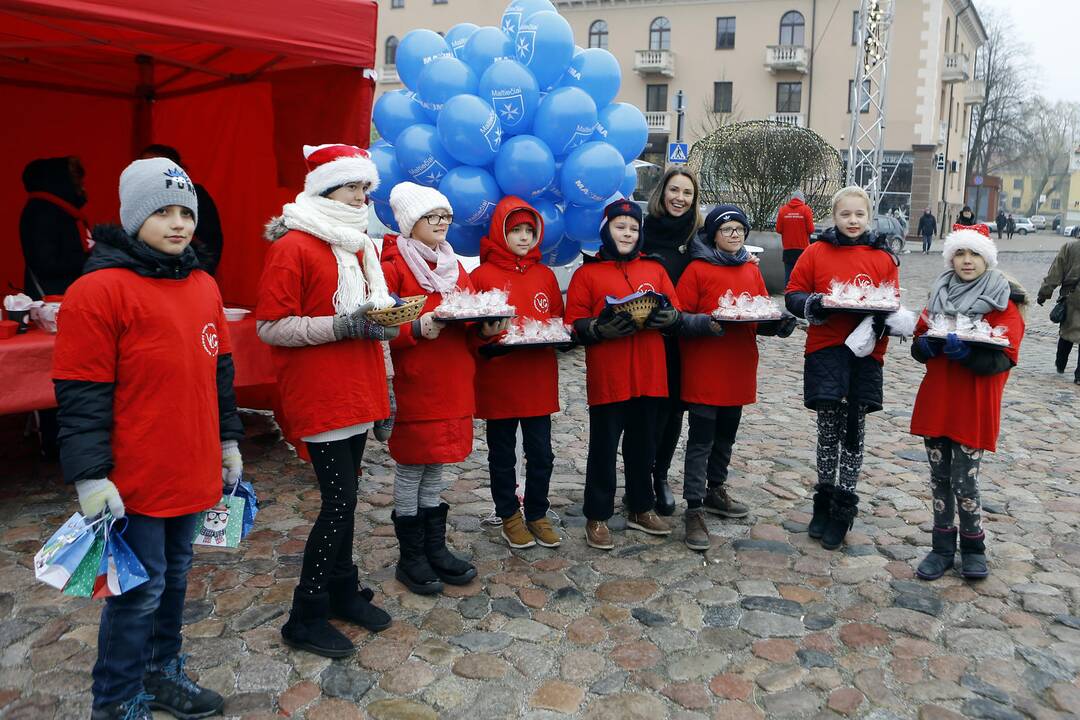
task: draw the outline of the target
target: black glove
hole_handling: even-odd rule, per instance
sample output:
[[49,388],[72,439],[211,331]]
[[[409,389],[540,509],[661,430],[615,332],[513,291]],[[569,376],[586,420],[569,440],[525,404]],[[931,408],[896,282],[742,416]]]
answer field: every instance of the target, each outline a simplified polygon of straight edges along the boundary
[[667,330],[676,327],[680,320],[681,313],[669,304],[665,306],[662,304],[651,311],[645,322],[644,326],[646,329]]
[[724,328],[722,324],[714,319],[710,314],[682,313],[681,315],[680,334],[687,337],[695,337],[722,336],[724,333]]
[[804,311],[804,316],[809,323],[813,325],[819,325],[823,324],[827,321],[831,311],[823,307],[822,300],[823,296],[819,293],[814,293],[809,295],[806,301]]
[[592,329],[600,339],[614,339],[628,336],[636,332],[637,327],[631,315],[627,311],[613,312],[609,319],[605,319],[603,310],[600,316],[593,322]]
[[792,315],[784,315],[777,325],[776,332],[776,337],[782,338],[786,338],[792,335],[797,325],[796,318]]
[[492,358],[504,356],[512,352],[512,348],[501,343],[496,342],[492,342],[481,345],[478,350],[479,354],[486,358]]
[[878,313],[873,315],[872,327],[875,338],[880,339],[886,334],[886,315]]
[[1037,299],[1037,304],[1040,306],[1044,305],[1048,298],[1044,297],[1040,295]]

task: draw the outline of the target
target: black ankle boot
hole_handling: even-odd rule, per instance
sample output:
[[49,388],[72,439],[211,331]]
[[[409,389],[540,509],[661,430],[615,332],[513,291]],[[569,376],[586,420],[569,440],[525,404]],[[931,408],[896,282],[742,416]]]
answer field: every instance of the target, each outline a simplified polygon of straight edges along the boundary
[[337,658],[346,657],[356,652],[352,642],[329,623],[329,598],[327,593],[313,594],[304,593],[298,588],[294,592],[293,603],[289,619],[281,629],[282,638],[286,644],[328,658]]
[[395,527],[395,533],[398,539],[400,556],[395,572],[395,578],[415,593],[424,595],[439,593],[443,588],[443,584],[429,563],[424,551],[424,520],[419,516],[398,516],[394,511],[391,516]]
[[361,589],[358,585],[358,568],[353,566],[351,572],[343,576],[328,578],[328,589],[330,609],[333,616],[363,627],[372,632],[379,632],[389,627],[392,621],[390,615],[380,608],[372,604],[373,592],[366,588]]
[[857,513],[858,495],[852,492],[838,488],[834,488],[829,512],[830,516],[826,524],[821,540],[822,547],[829,550],[834,550],[839,548],[843,542],[847,532],[852,526]]
[[959,545],[961,556],[961,574],[964,578],[973,579],[983,579],[989,575],[988,563],[985,554],[985,534],[980,532],[977,536],[969,536],[959,533]]
[[925,580],[936,580],[954,566],[957,543],[957,528],[942,529],[935,527],[932,532],[932,550],[917,567],[916,573],[919,578]]
[[449,505],[442,502],[437,508],[420,508],[419,512],[424,522],[424,553],[432,569],[443,582],[455,585],[465,585],[477,576],[477,571],[473,565],[451,553],[446,545],[446,524]]
[[656,513],[662,516],[670,516],[674,514],[676,505],[674,496],[671,490],[665,473],[664,475],[654,474],[653,479],[653,484],[655,496],[655,504],[654,508]]
[[830,516],[830,511],[834,486],[830,484],[818,483],[815,488],[815,494],[813,498],[813,514],[808,527],[809,538],[820,539],[824,533]]

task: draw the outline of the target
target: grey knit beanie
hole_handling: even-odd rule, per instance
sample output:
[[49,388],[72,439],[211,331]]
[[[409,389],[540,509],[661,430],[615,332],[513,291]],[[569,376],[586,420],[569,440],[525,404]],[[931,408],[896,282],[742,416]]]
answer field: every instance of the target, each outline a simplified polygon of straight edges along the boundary
[[131,163],[121,174],[119,184],[121,224],[125,232],[132,237],[136,237],[140,228],[147,218],[159,209],[171,205],[178,205],[190,209],[197,223],[198,205],[194,185],[184,170],[171,160],[159,157],[137,160]]

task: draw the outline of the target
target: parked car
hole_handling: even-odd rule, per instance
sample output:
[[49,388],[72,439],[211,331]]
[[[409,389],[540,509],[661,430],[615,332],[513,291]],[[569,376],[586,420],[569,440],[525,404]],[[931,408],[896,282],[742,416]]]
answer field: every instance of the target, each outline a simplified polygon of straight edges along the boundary
[[1048,221],[1046,217],[1042,215],[1035,215],[1030,217],[1030,221],[1036,230],[1040,231],[1045,229]]
[[1037,229],[1030,218],[1014,216],[1015,226],[1015,232],[1021,235],[1025,235],[1037,232]]
[[1067,237],[1071,237],[1075,227],[1077,227],[1074,225],[1063,226],[1063,230],[1062,234]]
[[[905,253],[906,243],[907,226],[898,218],[892,215],[879,215],[874,218],[873,225],[873,231],[879,235],[885,235],[888,241],[890,249],[894,254],[899,255]],[[815,232],[810,235],[810,242],[816,242],[824,231],[833,226],[832,217],[819,221],[815,221]]]

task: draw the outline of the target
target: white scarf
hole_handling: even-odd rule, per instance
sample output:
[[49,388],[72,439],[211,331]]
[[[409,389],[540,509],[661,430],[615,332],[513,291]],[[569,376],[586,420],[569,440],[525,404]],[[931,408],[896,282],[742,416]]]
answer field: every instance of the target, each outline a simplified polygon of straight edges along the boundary
[[[398,248],[403,258],[420,286],[429,292],[436,292],[446,294],[456,289],[459,272],[457,259],[449,243],[444,240],[439,243],[436,249],[432,249],[419,240],[403,236],[398,239]],[[429,267],[428,262],[436,264],[434,271]]]
[[[336,315],[350,314],[365,302],[371,302],[376,310],[394,305],[394,300],[390,297],[382,271],[376,248],[366,232],[368,225],[368,206],[356,207],[322,197],[300,193],[292,203],[283,206],[283,220],[286,227],[308,233],[327,243],[331,248],[338,265],[338,283],[332,300]],[[356,254],[362,250],[363,266],[362,270]]]

